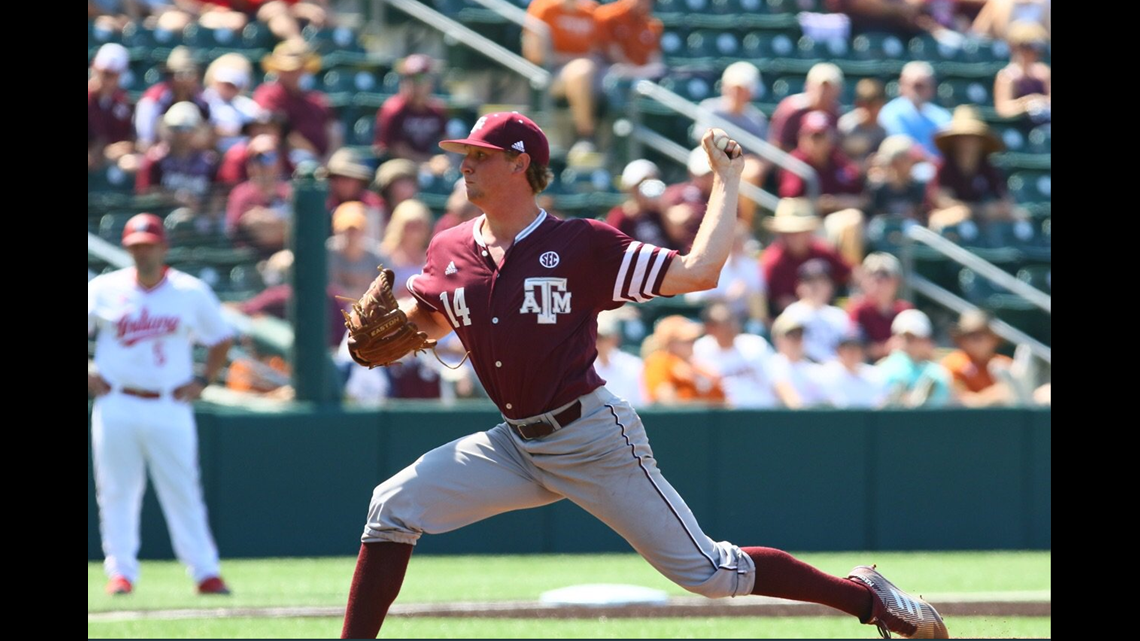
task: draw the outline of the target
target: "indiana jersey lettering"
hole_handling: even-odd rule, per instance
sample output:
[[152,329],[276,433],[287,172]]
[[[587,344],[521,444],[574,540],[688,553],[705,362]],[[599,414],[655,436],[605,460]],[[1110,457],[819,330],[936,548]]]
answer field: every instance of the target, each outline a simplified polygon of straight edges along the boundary
[[168,269],[163,280],[148,290],[137,283],[134,268],[127,268],[96,277],[89,284],[89,332],[99,328],[95,359],[100,374],[112,385],[158,391],[169,391],[193,379],[192,344],[195,341],[212,346],[229,337],[231,332],[221,315],[218,300],[212,291],[199,279],[174,269]]
[[660,295],[660,284],[676,252],[636,241],[602,222],[584,219],[560,220],[542,211],[533,223],[517,235],[498,267],[492,262],[481,235],[483,216],[440,233],[431,242],[424,271],[408,280],[408,289],[420,303],[446,316],[471,356],[476,370],[492,399],[508,418],[528,417],[567,403],[605,384],[591,366],[596,357],[596,315],[599,310],[616,308],[628,301],[645,301]]

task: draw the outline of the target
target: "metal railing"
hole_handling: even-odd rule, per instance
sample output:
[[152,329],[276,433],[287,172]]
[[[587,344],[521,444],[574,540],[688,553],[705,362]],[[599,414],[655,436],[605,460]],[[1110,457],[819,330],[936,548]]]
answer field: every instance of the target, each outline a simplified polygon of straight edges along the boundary
[[[914,290],[947,308],[960,313],[979,310],[978,307],[919,275],[910,273],[909,269],[907,278]],[[995,333],[1014,344],[1025,345],[1029,347],[1034,355],[1051,364],[1051,348],[1018,329],[999,319],[991,319],[990,324]]]
[[551,74],[545,69],[536,65],[445,15],[414,0],[383,0],[391,6],[432,27],[461,44],[470,48],[527,79],[538,98],[539,108],[543,113],[549,113],[552,101],[548,88],[551,82]]
[[[621,137],[628,137],[650,147],[683,165],[687,164],[691,150],[684,147],[654,131],[642,125],[636,125],[627,120],[622,119],[614,122],[614,133]],[[761,206],[773,211],[780,200],[777,196],[763,189],[742,181],[739,186],[740,195],[747,197]]]
[[919,225],[912,225],[904,231],[903,258],[907,273],[912,273],[913,259],[913,242],[921,242],[963,266],[971,269],[983,277],[1015,294],[1021,296],[1037,307],[1051,314],[1051,296],[1040,291],[973,253],[930,230]]
[[[820,182],[817,172],[809,165],[733,123],[665,88],[654,82],[647,80],[641,80],[633,84],[634,92],[654,100],[667,108],[696,122],[708,123],[721,128],[732,138],[746,148],[763,158],[799,176],[805,181],[808,196],[814,203],[821,193]],[[638,112],[635,101],[631,101],[630,106],[631,120],[638,124]]]
[[525,10],[506,0],[472,0],[475,2],[493,11],[527,30],[534,32],[541,42],[543,53],[543,68],[549,70],[553,62],[553,49],[552,38],[549,25],[543,21],[531,15]]

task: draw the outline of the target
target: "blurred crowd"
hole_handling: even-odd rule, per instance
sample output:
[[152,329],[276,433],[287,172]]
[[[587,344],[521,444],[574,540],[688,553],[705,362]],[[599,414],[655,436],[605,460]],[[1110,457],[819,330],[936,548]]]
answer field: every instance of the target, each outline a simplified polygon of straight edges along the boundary
[[[769,117],[756,106],[762,80],[758,66],[742,60],[724,68],[717,94],[699,105],[799,159],[818,174],[818,199],[803,176],[775,166],[746,144],[745,181],[779,195],[779,206],[771,213],[742,197],[735,246],[716,289],[686,298],[702,321],[670,314],[633,333],[639,311],[604,315],[599,324],[597,368],[614,392],[638,403],[706,402],[736,407],[986,406],[1032,402],[1035,392],[1020,381],[1018,368],[984,314],[968,313],[940,336],[925,313],[899,297],[902,271],[894,255],[867,251],[867,228],[876,218],[942,229],[969,221],[982,226],[1027,218],[1008,192],[1006,176],[990,159],[1005,146],[973,105],[946,110],[934,100],[938,79],[931,63],[914,60],[903,67],[892,99],[882,81],[865,77],[854,84],[854,107],[845,111],[839,97],[850,93],[841,67],[825,61],[810,68],[802,92],[783,97]],[[323,167],[328,180],[329,320],[350,399],[372,404],[388,398],[462,398],[482,394],[469,364],[452,370],[427,353],[393,367],[368,370],[346,366],[339,296],[357,297],[382,264],[394,270],[400,286],[422,267],[432,235],[481,214],[466,198],[456,159],[437,148],[450,126],[446,105],[437,97],[444,61],[416,53],[397,60],[398,90],[377,109],[371,147],[345,146],[345,127],[316,81],[323,64],[302,30],[337,24],[335,9],[326,0],[89,0],[89,18],[101,29],[122,31],[131,24],[179,32],[188,26],[239,31],[252,22],[266,26],[276,44],[258,61],[234,52],[209,59],[206,51],[173,46],[161,67],[163,77],[134,100],[119,84],[131,65],[131,53],[121,44],[103,44],[91,60],[89,78],[89,172],[112,167],[134,177],[135,193],[172,198],[179,206],[166,220],[167,227],[217,235],[260,256],[264,292],[234,306],[251,315],[286,317],[290,297],[291,176],[299,166]],[[551,133],[571,141],[568,163],[585,158],[611,165],[600,129],[610,93],[639,78],[659,79],[666,73],[654,0],[533,0],[526,11],[535,21],[522,31],[522,55],[553,73],[552,95],[565,102],[568,129]],[[999,117],[1022,120],[1027,130],[1050,123],[1051,69],[1041,61],[1051,32],[1049,0],[827,0],[826,7],[850,23],[844,29],[933,34],[942,41],[978,36],[1007,41],[1011,60],[993,79],[993,106]],[[711,167],[698,147],[690,154],[684,179],[641,157],[614,174],[625,201],[598,216],[638,240],[687,252],[701,222],[712,185]],[[231,388],[274,394],[289,368],[281,358],[249,350],[249,362],[231,367]],[[453,189],[442,210],[430,208],[420,196],[421,186],[443,180]],[[463,347],[445,340],[439,352],[458,363]],[[539,202],[558,216],[551,197]],[[709,123],[697,123],[696,138]]]

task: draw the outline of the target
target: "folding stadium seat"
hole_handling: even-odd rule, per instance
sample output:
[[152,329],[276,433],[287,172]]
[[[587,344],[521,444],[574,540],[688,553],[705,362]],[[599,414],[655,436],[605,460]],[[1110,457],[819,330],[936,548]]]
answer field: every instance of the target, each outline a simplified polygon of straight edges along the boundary
[[251,21],[242,30],[241,44],[246,49],[272,49],[276,39],[266,24],[256,21]]
[[1039,154],[1047,154],[1051,153],[1051,124],[1046,124],[1035,128],[1028,134],[1028,151]]
[[313,50],[323,55],[330,54],[334,52],[347,52],[354,53],[363,52],[363,48],[360,44],[356,34],[351,28],[344,26],[319,28],[311,24],[302,29],[302,36]]
[[667,58],[680,58],[686,56],[686,45],[687,31],[679,28],[668,28],[663,31],[660,41],[663,56]]
[[800,58],[806,60],[814,60],[846,57],[849,49],[846,40],[838,38],[823,40],[817,40],[805,35],[799,38],[796,44],[796,55]]
[[770,31],[755,31],[748,34],[743,38],[742,43],[745,58],[752,59],[793,58],[798,55],[796,41],[788,32]]
[[717,55],[715,47],[717,32],[710,30],[697,30],[690,33],[686,41],[685,52],[682,54],[684,58],[693,59],[710,59]]
[[937,101],[944,107],[951,109],[962,104],[970,104],[982,106],[992,106],[992,81],[980,79],[949,79],[940,83],[937,89]]
[[946,226],[941,229],[939,233],[942,237],[958,245],[966,247],[975,247],[984,246],[978,225],[973,220],[966,220],[958,224]]
[[1008,187],[1016,202],[1021,203],[1051,202],[1051,174],[1042,172],[1019,172],[1010,176],[1008,180]]
[[371,115],[365,115],[355,119],[350,130],[349,138],[350,138],[349,144],[356,146],[371,146],[373,142],[375,130],[375,114]]
[[1004,291],[989,280],[977,274],[969,268],[962,268],[958,275],[958,285],[963,298],[979,306],[985,306],[991,297]]
[[969,63],[991,63],[1008,61],[1010,53],[1009,47],[1004,41],[996,40],[970,38],[963,42],[958,60]]
[[665,26],[678,26],[682,24],[687,14],[684,0],[657,0],[654,7],[653,15],[662,21]]
[[676,75],[663,78],[660,82],[661,86],[693,102],[698,102],[712,96],[713,80],[699,75]]
[[1032,265],[1022,268],[1017,274],[1017,278],[1037,289],[1046,293],[1051,293],[1051,265]]
[[1017,295],[1006,293],[996,293],[988,298],[985,302],[985,307],[989,309],[995,317],[1024,332],[1046,345],[1051,345],[1051,316],[1027,300]]
[[728,31],[724,31],[716,36],[714,46],[716,55],[723,58],[728,58],[735,59],[740,57],[742,50],[741,39],[738,35]]
[[870,32],[855,37],[852,42],[852,56],[858,60],[874,60],[878,61],[897,60],[907,60],[907,47],[899,37],[893,34],[885,33]]
[[229,273],[229,281],[234,292],[253,292],[264,289],[264,284],[255,264],[240,264],[233,267]]
[[1001,139],[1005,146],[1007,151],[1018,153],[1023,152],[1026,148],[1026,137],[1023,133],[1020,124],[1006,124],[995,124],[991,126],[992,131]]
[[867,240],[871,248],[875,251],[881,251],[897,254],[904,241],[904,230],[917,223],[911,219],[895,216],[879,215],[871,218],[867,225],[866,234]]
[[237,50],[243,48],[242,34],[230,29],[220,28],[216,29],[203,27],[195,23],[190,23],[183,31],[184,43],[192,48],[206,50],[220,49],[227,50]]
[[911,39],[908,44],[909,55],[914,60],[919,60],[931,62],[951,62],[960,60],[962,53],[961,49],[938,41],[932,35],[924,34]]
[[790,95],[800,93],[803,91],[806,79],[804,76],[782,76],[773,82],[772,87],[771,101],[777,102]]
[[1033,246],[1036,242],[1036,230],[1032,222],[1025,220],[1019,221],[992,221],[985,224],[982,228],[983,241],[986,246],[992,248],[1009,248],[1020,249],[1027,246]]
[[98,235],[105,240],[116,245],[121,242],[122,234],[128,220],[135,215],[133,212],[109,212],[100,219]]

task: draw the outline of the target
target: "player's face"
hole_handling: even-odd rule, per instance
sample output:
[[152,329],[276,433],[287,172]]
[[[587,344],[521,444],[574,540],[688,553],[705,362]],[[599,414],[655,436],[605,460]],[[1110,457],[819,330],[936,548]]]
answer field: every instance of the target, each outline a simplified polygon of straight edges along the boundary
[[127,247],[127,251],[131,254],[137,270],[143,274],[153,274],[163,267],[166,252],[166,246],[161,244],[151,243],[137,243]]
[[504,152],[468,146],[468,150],[460,166],[467,192],[468,200],[476,204],[486,200],[489,194],[493,192],[495,185],[501,184],[508,179],[513,165],[508,161]]

